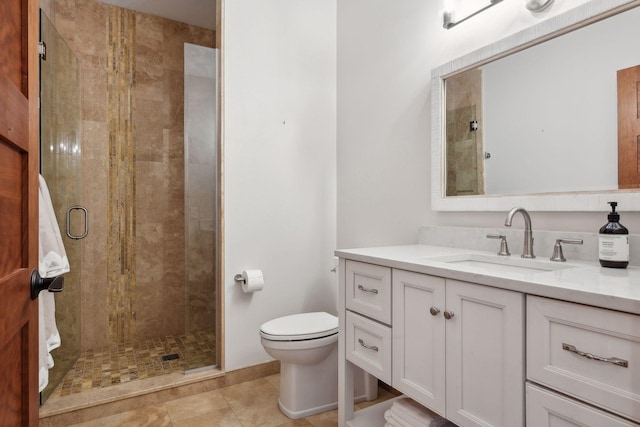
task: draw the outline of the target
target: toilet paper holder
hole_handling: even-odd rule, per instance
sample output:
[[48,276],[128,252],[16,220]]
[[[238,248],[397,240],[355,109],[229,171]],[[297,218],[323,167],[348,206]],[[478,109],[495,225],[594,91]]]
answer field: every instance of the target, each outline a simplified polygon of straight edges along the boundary
[[243,292],[247,293],[251,293],[263,290],[264,282],[264,276],[262,271],[258,269],[253,270],[245,270],[241,273],[234,276],[234,280],[236,284],[239,284]]

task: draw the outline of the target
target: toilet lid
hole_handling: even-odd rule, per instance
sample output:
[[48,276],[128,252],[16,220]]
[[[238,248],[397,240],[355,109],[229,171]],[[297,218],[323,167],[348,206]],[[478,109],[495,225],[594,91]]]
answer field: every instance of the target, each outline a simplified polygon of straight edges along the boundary
[[272,340],[284,341],[305,340],[324,337],[338,333],[338,318],[326,312],[313,312],[311,313],[304,313],[286,316],[274,319],[263,324],[260,329],[260,333],[264,338]]

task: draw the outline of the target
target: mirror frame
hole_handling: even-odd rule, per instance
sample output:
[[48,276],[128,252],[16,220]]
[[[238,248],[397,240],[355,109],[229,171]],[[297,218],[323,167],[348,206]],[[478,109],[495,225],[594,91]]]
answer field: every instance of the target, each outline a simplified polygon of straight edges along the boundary
[[615,199],[627,211],[640,211],[640,190],[623,190],[592,192],[546,193],[464,196],[445,196],[446,186],[446,161],[443,148],[445,137],[444,119],[446,112],[444,97],[444,80],[453,75],[517,52],[622,12],[640,5],[640,0],[592,0],[584,4],[461,57],[432,70],[431,77],[432,100],[431,135],[431,199],[432,209],[436,211],[506,211],[515,206],[523,206],[532,211],[608,211],[607,202]]

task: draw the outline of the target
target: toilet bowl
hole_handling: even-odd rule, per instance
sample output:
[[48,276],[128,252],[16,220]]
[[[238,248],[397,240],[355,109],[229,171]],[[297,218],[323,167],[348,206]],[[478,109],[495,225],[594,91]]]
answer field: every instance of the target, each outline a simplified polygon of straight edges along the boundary
[[[271,320],[263,324],[260,329],[261,343],[268,354],[281,362],[280,375],[280,389],[279,406],[281,411],[290,418],[297,419],[337,408],[338,392],[338,318],[326,312],[313,312],[290,315]],[[377,382],[372,378],[361,373],[354,378],[356,392],[355,397],[356,401],[376,399],[377,395]]]

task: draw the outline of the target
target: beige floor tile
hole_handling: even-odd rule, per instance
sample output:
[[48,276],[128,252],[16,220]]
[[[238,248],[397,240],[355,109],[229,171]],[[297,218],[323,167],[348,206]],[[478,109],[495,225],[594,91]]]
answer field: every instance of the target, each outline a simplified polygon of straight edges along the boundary
[[242,425],[230,408],[225,408],[195,417],[172,422],[174,427],[242,427]]
[[274,401],[273,403],[239,407],[233,409],[233,410],[243,427],[272,427],[284,425],[290,420],[283,414],[282,414],[277,406],[277,402]]
[[338,413],[337,409],[325,412],[305,418],[313,427],[338,427]]
[[271,384],[278,390],[280,389],[280,374],[277,374],[273,375],[265,377],[266,380]]
[[70,425],[69,427],[102,427],[103,425],[103,419],[101,418],[102,419],[93,420],[77,424]]
[[[279,386],[280,376],[277,374],[256,380],[229,386],[224,388],[166,402],[160,405],[154,405],[76,425],[72,427],[150,426],[169,427],[328,427],[337,427],[337,409],[298,420],[290,420],[278,409]],[[395,394],[379,387],[376,401],[356,403],[356,409],[361,409],[394,397]]]
[[218,389],[214,391],[206,392],[183,398],[165,402],[164,405],[168,414],[173,422],[184,419],[190,418],[215,411],[221,409],[228,408],[229,406]]
[[222,395],[229,404],[237,417],[244,427],[275,427],[286,423],[290,420],[281,413],[278,407],[278,401],[279,393],[277,389],[265,379],[260,379],[227,387],[221,390]]
[[219,391],[234,411],[238,408],[245,408],[261,406],[277,406],[279,391],[265,379],[260,379],[227,387]]
[[123,426],[150,427],[171,427],[172,425],[171,421],[164,406],[160,405],[152,405],[135,410],[122,413],[107,417],[101,419],[103,427],[119,427]]

